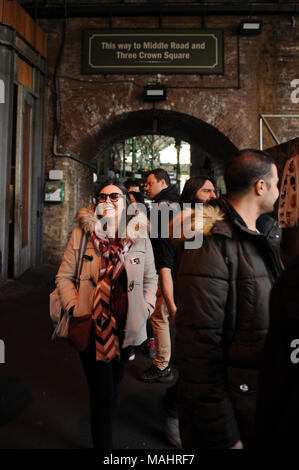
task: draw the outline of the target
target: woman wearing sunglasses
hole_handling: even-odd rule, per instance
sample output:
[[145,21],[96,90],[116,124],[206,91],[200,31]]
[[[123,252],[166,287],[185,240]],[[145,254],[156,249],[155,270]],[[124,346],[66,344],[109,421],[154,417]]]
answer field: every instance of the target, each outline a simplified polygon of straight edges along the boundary
[[[112,420],[116,405],[120,383],[124,375],[125,367],[130,355],[131,346],[140,345],[146,338],[146,322],[153,311],[156,299],[157,280],[151,243],[148,237],[146,216],[140,213],[136,216],[127,214],[130,202],[128,193],[118,180],[107,180],[99,189],[97,206],[92,205],[79,210],[77,219],[81,228],[74,228],[57,275],[56,281],[64,308],[76,317],[89,314],[91,319],[91,331],[89,344],[86,350],[80,352],[80,357],[89,387],[91,415],[91,427],[94,449],[113,449],[112,428]],[[82,229],[89,235],[83,260],[78,293],[73,285]]]

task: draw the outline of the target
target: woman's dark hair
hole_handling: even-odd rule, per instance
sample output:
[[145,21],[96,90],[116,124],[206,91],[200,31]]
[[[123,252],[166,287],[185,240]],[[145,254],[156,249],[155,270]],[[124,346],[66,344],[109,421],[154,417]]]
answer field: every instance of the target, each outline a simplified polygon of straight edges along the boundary
[[264,179],[267,185],[272,176],[272,164],[275,163],[272,157],[266,152],[254,149],[245,149],[238,152],[230,158],[226,167],[224,177],[228,196],[235,193],[247,193],[250,189],[259,179]]
[[191,203],[199,202],[196,196],[197,191],[202,187],[207,180],[209,180],[214,186],[215,188],[215,183],[213,179],[209,176],[203,175],[199,176],[190,177],[187,181],[186,181],[182,192],[179,199],[179,203],[182,207],[182,204],[187,203]]
[[135,191],[130,191],[129,194],[132,194],[135,199],[137,203],[144,204],[145,204],[145,201],[144,196],[141,192]]
[[140,188],[140,183],[136,180],[131,179],[127,179],[124,183],[124,185],[127,189],[128,191],[130,187],[136,187]]
[[102,182],[100,186],[98,188],[96,194],[96,199],[98,195],[106,186],[111,185],[113,185],[119,188],[126,197],[126,202],[128,206],[130,203],[129,194],[125,186],[117,179],[110,178]]

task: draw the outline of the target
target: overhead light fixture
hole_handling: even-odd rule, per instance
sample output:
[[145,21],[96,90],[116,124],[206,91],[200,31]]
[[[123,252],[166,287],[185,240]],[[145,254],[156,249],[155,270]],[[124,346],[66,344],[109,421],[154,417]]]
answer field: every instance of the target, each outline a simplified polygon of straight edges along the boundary
[[144,100],[149,101],[159,101],[166,100],[167,92],[167,90],[165,86],[160,85],[156,84],[158,85],[149,85],[144,87]]
[[262,26],[262,22],[255,20],[242,20],[239,27],[239,34],[244,35],[257,35],[261,32]]

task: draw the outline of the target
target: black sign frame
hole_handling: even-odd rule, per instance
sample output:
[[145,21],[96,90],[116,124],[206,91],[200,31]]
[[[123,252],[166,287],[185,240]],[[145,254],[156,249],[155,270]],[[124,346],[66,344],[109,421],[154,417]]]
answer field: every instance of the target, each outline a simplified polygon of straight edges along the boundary
[[82,74],[159,74],[224,74],[224,35],[223,30],[191,30],[163,29],[157,30],[119,29],[97,30],[83,30],[82,45]]

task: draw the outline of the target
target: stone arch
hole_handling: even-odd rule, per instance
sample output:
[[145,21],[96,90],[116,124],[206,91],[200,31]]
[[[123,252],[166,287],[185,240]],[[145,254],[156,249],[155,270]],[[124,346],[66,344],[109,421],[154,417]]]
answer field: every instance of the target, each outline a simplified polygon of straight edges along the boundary
[[[115,144],[138,135],[165,135],[188,142],[191,146],[191,176],[197,174],[201,165],[196,166],[199,160],[203,161],[208,157],[213,166],[217,184],[221,181],[225,164],[228,159],[237,149],[228,138],[213,126],[202,120],[186,114],[167,110],[152,109],[128,112],[114,116],[91,129],[84,139],[81,139],[65,150],[74,154],[82,160],[92,164]],[[62,162],[65,179],[67,204],[61,206],[45,207],[46,214],[44,229],[44,260],[54,264],[59,262],[73,226],[78,208],[85,207],[90,202],[92,194],[92,168],[83,167],[79,162],[64,157]],[[53,222],[58,218],[62,221],[60,237],[60,247],[57,247],[57,233],[53,231]]]
[[148,110],[133,111],[117,115],[105,121],[101,127],[97,126],[91,130],[88,136],[82,140],[73,150],[87,161],[92,162],[115,144],[132,137],[140,135],[149,135],[151,134],[173,136],[174,138],[188,142],[191,146],[192,173],[196,172],[197,161],[199,153],[202,157],[208,157],[213,163],[216,173],[221,174],[227,160],[237,149],[231,141],[215,127],[202,120],[186,114],[172,111],[152,109]]

